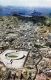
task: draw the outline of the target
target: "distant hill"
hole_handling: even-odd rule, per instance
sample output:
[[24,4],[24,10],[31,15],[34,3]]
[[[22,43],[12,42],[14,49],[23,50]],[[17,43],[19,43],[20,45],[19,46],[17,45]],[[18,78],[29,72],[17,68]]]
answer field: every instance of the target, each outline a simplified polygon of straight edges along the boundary
[[7,7],[0,6],[0,16],[7,16],[18,15],[26,17],[39,16],[46,16],[47,15],[48,17],[49,13],[51,16],[50,12],[51,14],[51,8],[35,8],[23,7],[19,7],[9,6],[5,6]]
[[35,10],[34,10],[31,15],[34,16],[42,16],[42,13]]

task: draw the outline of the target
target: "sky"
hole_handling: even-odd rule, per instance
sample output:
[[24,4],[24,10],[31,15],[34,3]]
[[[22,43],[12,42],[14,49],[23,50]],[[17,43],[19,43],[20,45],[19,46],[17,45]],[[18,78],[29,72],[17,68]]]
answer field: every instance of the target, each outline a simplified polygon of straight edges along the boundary
[[51,0],[0,0],[0,5],[5,6],[18,6],[31,7],[51,7]]

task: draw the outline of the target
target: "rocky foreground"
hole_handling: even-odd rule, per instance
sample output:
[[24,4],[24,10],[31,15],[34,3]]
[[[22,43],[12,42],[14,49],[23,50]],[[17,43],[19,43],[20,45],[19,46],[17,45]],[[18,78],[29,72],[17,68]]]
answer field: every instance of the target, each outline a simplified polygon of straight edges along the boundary
[[28,58],[25,64],[23,69],[19,70],[15,70],[14,68],[14,70],[6,68],[4,64],[1,62],[0,63],[0,80],[51,80],[51,27],[48,26],[50,25],[46,26],[43,24],[42,26],[39,22],[39,24],[32,22],[34,21],[31,21],[27,20],[29,21],[23,20],[22,20],[16,17],[12,17],[8,16],[9,17],[4,16],[6,17],[0,17],[0,54],[4,51],[8,49],[13,49],[11,50],[16,49],[21,50],[25,50],[29,52]]

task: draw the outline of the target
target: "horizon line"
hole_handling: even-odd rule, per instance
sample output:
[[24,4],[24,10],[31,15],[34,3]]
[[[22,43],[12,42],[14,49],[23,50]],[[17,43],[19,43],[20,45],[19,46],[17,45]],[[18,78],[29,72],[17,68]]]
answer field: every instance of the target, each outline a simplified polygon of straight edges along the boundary
[[13,5],[15,6],[11,5],[0,5],[0,7],[19,7],[30,8],[51,8],[51,7],[46,7],[42,6],[44,7],[40,6],[17,6]]

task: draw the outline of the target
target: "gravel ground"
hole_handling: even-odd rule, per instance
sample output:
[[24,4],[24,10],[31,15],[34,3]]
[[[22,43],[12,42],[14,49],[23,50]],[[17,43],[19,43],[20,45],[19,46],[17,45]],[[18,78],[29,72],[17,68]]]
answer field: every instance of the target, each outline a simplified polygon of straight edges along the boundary
[[[47,78],[44,79],[43,80],[45,80],[47,80],[45,79],[48,78],[50,80],[49,77],[46,76],[50,76],[45,74],[49,73],[47,72],[47,68],[50,72],[51,66],[51,58],[49,58],[49,55],[51,55],[51,48],[50,47],[46,45],[47,39],[46,41],[47,37],[47,36],[49,32],[48,28],[47,30],[45,26],[40,26],[39,26],[35,24],[31,21],[27,21],[27,22],[24,20],[19,19],[16,17],[8,17],[10,16],[6,17],[7,16],[3,17],[0,17],[0,52],[1,54],[4,50],[9,49],[13,49],[26,50],[30,52],[29,56],[28,57],[27,61],[24,68],[25,68],[29,71],[26,71],[30,73],[28,74],[28,78],[20,79],[15,78],[17,79],[14,80],[36,80],[34,79],[38,80],[42,80],[39,77],[44,74],[45,76]],[[3,78],[2,80],[9,80],[4,78]],[[42,73],[43,74],[39,75],[40,71]],[[5,76],[3,74],[0,76]],[[30,78],[29,79],[30,76],[32,77]],[[23,74],[24,76],[24,71]],[[12,71],[14,71],[13,69]],[[45,30],[44,28],[45,27]],[[6,72],[7,74],[7,71]],[[20,76],[20,73],[19,74]],[[51,76],[51,73],[50,74]],[[43,75],[42,77],[43,78]]]

